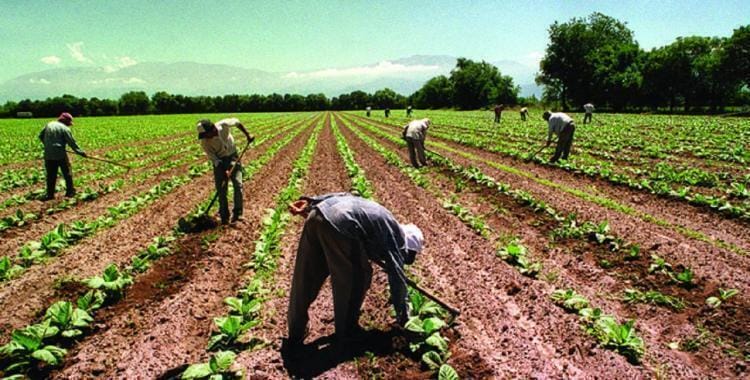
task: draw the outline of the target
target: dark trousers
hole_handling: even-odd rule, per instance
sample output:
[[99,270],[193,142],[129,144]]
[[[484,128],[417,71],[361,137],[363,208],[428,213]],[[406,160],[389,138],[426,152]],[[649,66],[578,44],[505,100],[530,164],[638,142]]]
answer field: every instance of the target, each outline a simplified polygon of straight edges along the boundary
[[575,124],[571,122],[564,127],[559,136],[554,156],[550,160],[551,163],[557,162],[561,158],[567,161],[572,145],[574,136],[575,128]]
[[520,116],[522,121],[526,121],[526,113],[520,113]]
[[222,222],[229,221],[229,212],[227,195],[228,189],[228,182],[231,180],[234,192],[233,197],[233,214],[238,217],[242,215],[243,209],[242,166],[238,161],[235,165],[234,170],[230,179],[226,179],[226,172],[231,166],[232,161],[237,159],[237,155],[220,159],[221,163],[214,168],[214,177],[216,189],[218,193],[219,208],[219,212]]
[[495,123],[499,123],[501,120],[501,113],[495,113],[495,117],[494,121]]
[[71,195],[75,194],[70,164],[67,157],[59,160],[45,160],[46,180],[46,189],[47,197],[50,198],[54,197],[56,184],[57,181],[58,169],[61,171],[66,184],[66,195]]
[[592,113],[585,113],[584,117],[583,124],[586,124],[588,122],[590,123],[592,120]]
[[413,167],[418,168],[421,166],[426,166],[427,164],[425,154],[424,141],[407,137],[406,140],[409,153],[410,161]]
[[338,338],[344,338],[357,328],[362,304],[371,283],[372,269],[368,258],[359,241],[348,238],[337,231],[317,210],[313,209],[306,220],[299,243],[292,282],[288,314],[289,341],[301,343],[304,338],[309,319],[308,310],[310,306],[317,297],[326,278],[330,275],[333,295],[335,332]]

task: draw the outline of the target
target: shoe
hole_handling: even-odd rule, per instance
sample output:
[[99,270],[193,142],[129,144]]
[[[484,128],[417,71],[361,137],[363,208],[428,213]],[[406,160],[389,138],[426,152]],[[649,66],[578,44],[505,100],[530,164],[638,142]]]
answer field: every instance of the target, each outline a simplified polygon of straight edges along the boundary
[[42,201],[49,201],[54,200],[54,196],[52,195],[47,195],[39,199]]
[[244,221],[244,217],[241,215],[233,215],[231,218],[230,223],[235,223],[239,221]]
[[67,198],[71,198],[76,196],[76,192],[74,191],[72,192],[66,193],[65,196]]

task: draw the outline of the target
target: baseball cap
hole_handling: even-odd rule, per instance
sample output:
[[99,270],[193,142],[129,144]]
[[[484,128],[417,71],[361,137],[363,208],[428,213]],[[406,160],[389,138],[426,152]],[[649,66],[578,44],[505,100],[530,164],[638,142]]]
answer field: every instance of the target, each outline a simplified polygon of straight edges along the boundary
[[197,123],[196,128],[197,131],[199,135],[198,138],[201,139],[205,138],[207,132],[210,132],[216,128],[215,126],[210,120],[206,119],[202,119]]
[[412,224],[399,225],[404,233],[405,243],[405,248],[417,252],[421,252],[423,248],[424,240],[423,233],[416,225]]
[[57,120],[67,125],[72,125],[73,123],[73,118],[71,114],[67,112],[62,112],[64,113],[61,113]]

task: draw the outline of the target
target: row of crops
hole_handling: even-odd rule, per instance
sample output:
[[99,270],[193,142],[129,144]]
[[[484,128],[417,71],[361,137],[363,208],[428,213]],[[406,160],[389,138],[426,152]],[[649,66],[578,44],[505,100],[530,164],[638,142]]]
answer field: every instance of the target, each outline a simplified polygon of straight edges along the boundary
[[[276,363],[247,364],[279,348],[268,336],[285,336],[284,311],[279,307],[294,258],[290,231],[302,222],[291,220],[285,206],[302,194],[312,173],[321,146],[335,147],[335,159],[350,180],[346,189],[372,199],[393,202],[397,184],[431,199],[417,223],[433,236],[440,236],[425,253],[425,260],[450,271],[453,266],[450,250],[442,250],[456,232],[429,225],[435,213],[445,214],[474,234],[470,241],[451,244],[493,248],[471,252],[469,257],[494,277],[488,282],[477,272],[449,285],[435,277],[435,269],[417,262],[409,275],[458,303],[454,290],[474,286],[488,297],[461,298],[462,310],[486,310],[481,316],[453,319],[447,312],[412,289],[409,294],[411,316],[404,330],[409,342],[388,353],[361,353],[351,359],[358,376],[377,377],[419,371],[423,377],[448,379],[490,376],[514,364],[488,354],[492,350],[502,350],[497,341],[476,345],[485,334],[505,333],[483,331],[481,323],[509,322],[512,337],[533,337],[566,352],[561,359],[578,367],[589,360],[571,353],[584,345],[590,356],[610,361],[613,373],[623,368],[631,374],[704,376],[715,366],[718,375],[740,374],[750,352],[743,330],[747,287],[672,251],[663,251],[618,228],[618,220],[588,219],[526,189],[526,183],[495,179],[496,172],[485,157],[454,148],[463,144],[505,156],[505,152],[488,143],[501,136],[491,124],[482,130],[483,114],[435,112],[430,136],[439,139],[430,145],[430,166],[420,169],[411,168],[400,133],[403,120],[374,120],[347,113],[243,116],[242,120],[257,138],[253,155],[245,162],[245,183],[267,181],[273,175],[284,182],[273,192],[246,194],[252,219],[238,227],[193,234],[178,231],[176,218],[165,223],[175,229],[144,229],[147,238],[140,248],[125,252],[116,262],[101,262],[84,276],[65,279],[81,285],[59,297],[55,278],[41,279],[37,291],[49,294],[27,311],[25,323],[12,322],[0,340],[0,375],[17,377],[68,377],[80,365],[81,352],[89,352],[99,334],[117,335],[118,324],[107,320],[130,295],[128,290],[141,285],[165,258],[183,255],[207,262],[230,259],[210,254],[217,249],[236,248],[235,264],[223,268],[237,283],[228,284],[208,316],[190,323],[210,326],[210,332],[198,335],[199,346],[179,346],[191,350],[192,363],[183,363],[173,375],[187,379],[230,378],[273,373],[284,376]],[[12,249],[0,258],[0,293],[36,276],[78,250],[89,250],[109,230],[132,230],[128,225],[135,215],[152,214],[155,219],[162,204],[178,203],[188,221],[205,210],[212,185],[208,166],[191,133],[178,132],[129,144],[111,145],[113,154],[134,168],[125,174],[105,165],[88,166],[79,177],[100,172],[101,178],[87,177],[80,187],[111,189],[83,199],[74,198],[43,206],[31,196],[23,202],[5,205],[6,225],[0,232],[15,239],[2,245]],[[494,315],[487,310],[505,305],[494,298],[497,284],[510,284],[508,293],[523,317],[510,318],[503,312]],[[162,372],[178,364],[158,357],[186,354],[161,352],[148,360],[159,362]],[[19,194],[31,194],[40,183],[31,181],[12,187]],[[731,172],[738,165],[716,158],[711,164]],[[199,184],[206,188],[192,196],[184,190]],[[405,212],[409,201],[394,204],[396,214]],[[540,125],[530,137],[544,139],[544,129]],[[205,299],[180,301],[200,308]],[[486,356],[467,360],[466,352],[479,352]],[[505,114],[500,130],[512,122]],[[196,117],[182,116],[189,127]],[[28,167],[14,166],[12,170],[32,170],[30,162]],[[511,347],[522,344],[512,340],[502,344]],[[737,272],[745,269],[744,259],[740,259]],[[518,360],[524,353],[505,353]],[[530,374],[518,363],[519,373]],[[469,141],[469,135],[487,139]],[[541,373],[562,373],[543,368]],[[514,290],[520,280],[525,289]],[[692,152],[686,160],[700,157]]]

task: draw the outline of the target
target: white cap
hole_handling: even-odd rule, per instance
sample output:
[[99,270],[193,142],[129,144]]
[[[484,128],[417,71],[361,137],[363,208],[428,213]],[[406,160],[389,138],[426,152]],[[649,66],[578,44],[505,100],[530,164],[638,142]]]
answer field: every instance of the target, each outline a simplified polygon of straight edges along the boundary
[[418,252],[421,252],[423,248],[424,239],[422,231],[414,224],[399,225],[404,233],[405,243],[406,249]]

